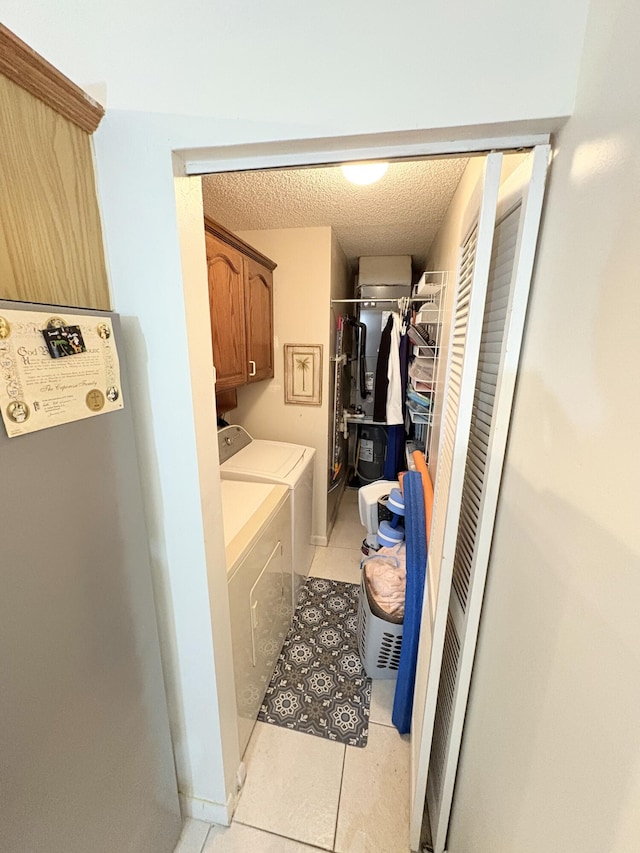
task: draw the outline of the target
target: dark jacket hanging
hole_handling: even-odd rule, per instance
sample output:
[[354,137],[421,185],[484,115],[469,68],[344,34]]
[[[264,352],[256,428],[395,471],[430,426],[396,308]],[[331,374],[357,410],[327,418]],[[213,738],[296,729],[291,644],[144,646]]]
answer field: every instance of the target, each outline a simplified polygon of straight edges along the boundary
[[386,411],[388,380],[388,366],[390,350],[391,334],[393,323],[393,314],[390,314],[381,337],[376,368],[374,391],[374,399],[373,420],[379,422],[386,423]]
[[408,379],[408,369],[411,352],[410,343],[408,335],[404,334],[401,339],[400,346],[400,361],[401,383],[401,390],[403,405],[403,413],[406,417],[406,402]]

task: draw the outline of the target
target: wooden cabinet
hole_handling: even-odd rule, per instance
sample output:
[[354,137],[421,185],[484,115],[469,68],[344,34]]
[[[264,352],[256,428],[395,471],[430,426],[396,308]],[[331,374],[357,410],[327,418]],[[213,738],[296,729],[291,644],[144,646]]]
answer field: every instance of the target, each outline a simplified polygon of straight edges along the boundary
[[209,297],[213,352],[217,375],[217,388],[222,390],[239,386],[247,382],[248,374],[248,365],[246,355],[244,272],[244,259],[240,253],[208,233],[206,237]]
[[274,373],[273,356],[273,277],[272,270],[251,258],[246,258],[245,263],[245,303],[247,356],[249,363],[249,383],[273,377]]
[[208,270],[209,299],[214,363],[217,371],[217,391],[232,389],[248,383],[274,377],[273,342],[273,270],[277,265],[217,223],[205,217],[205,232]]

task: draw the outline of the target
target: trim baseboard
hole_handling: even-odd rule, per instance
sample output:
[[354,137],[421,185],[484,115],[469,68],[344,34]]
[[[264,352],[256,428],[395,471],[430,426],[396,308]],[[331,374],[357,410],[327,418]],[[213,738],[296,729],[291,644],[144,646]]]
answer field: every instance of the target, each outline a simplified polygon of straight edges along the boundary
[[207,822],[229,827],[235,808],[237,797],[230,795],[226,804],[219,803],[196,797],[179,793],[179,798],[182,815],[183,817],[190,817]]
[[320,536],[312,535],[311,540],[311,544],[319,546],[328,546],[328,536]]

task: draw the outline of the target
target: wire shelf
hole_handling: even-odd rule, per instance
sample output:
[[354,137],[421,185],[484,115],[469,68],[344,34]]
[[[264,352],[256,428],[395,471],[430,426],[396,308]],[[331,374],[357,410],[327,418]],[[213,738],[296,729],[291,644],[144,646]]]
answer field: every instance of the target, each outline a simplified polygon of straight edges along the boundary
[[[427,459],[432,458],[434,435],[433,429],[436,416],[436,409],[440,402],[439,395],[444,369],[441,363],[443,327],[448,279],[448,271],[426,271],[414,286],[412,292],[412,300],[420,300],[420,306],[414,320],[416,330],[412,339],[413,361],[418,364],[410,381],[410,388],[430,401],[429,412],[421,411],[408,397],[407,412],[407,426],[416,445],[423,450]],[[421,337],[425,343],[418,343]]]

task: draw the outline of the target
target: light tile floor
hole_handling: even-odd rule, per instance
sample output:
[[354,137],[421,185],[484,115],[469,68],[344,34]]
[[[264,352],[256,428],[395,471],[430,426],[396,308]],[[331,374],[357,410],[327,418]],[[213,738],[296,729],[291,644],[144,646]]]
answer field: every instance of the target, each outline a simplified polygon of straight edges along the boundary
[[[322,850],[343,853],[404,853],[408,851],[410,749],[408,736],[401,737],[392,726],[391,715],[395,680],[373,680],[368,745],[360,749],[257,722],[246,753],[247,777],[231,827],[223,828],[192,819],[187,819],[176,853],[311,853]],[[310,571],[313,576],[354,583],[360,582],[361,542],[365,532],[358,518],[357,491],[346,490],[328,546],[318,548]]]
[[333,849],[346,746],[339,743],[265,723],[257,723],[246,753],[247,777],[233,821],[268,831],[328,850]]

